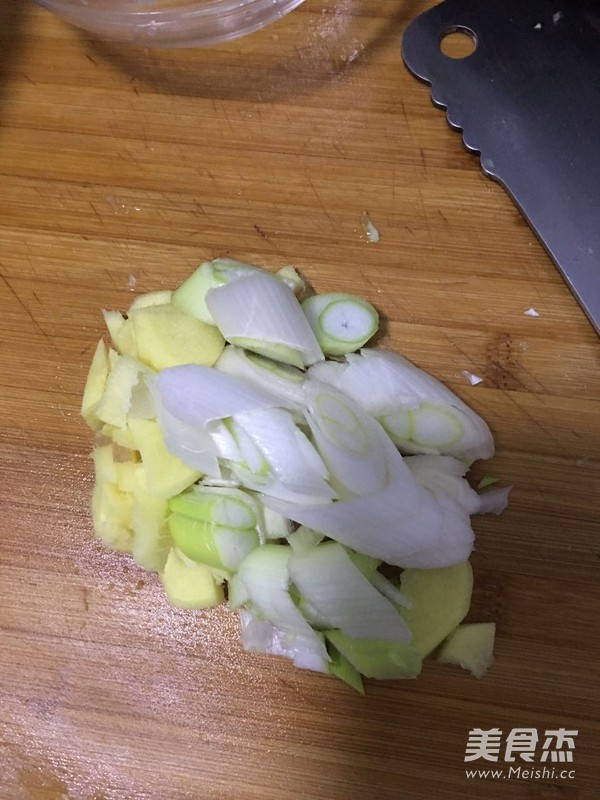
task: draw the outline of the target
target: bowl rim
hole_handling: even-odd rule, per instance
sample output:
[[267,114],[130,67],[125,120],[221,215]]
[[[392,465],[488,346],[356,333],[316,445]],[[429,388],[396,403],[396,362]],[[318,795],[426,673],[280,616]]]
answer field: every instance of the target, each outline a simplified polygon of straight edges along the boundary
[[160,9],[142,9],[130,7],[126,9],[109,8],[103,2],[100,9],[93,0],[88,4],[71,0],[34,0],[35,3],[75,26],[104,39],[152,48],[187,48],[225,43],[257,31],[278,20],[302,4],[305,0],[204,0],[200,3],[196,0],[182,0],[181,5]]
[[[277,9],[277,14],[281,14],[283,9],[300,5],[304,0],[204,0],[200,3],[196,0],[184,0],[177,6],[161,9],[145,9],[141,7],[134,8],[130,0],[124,0],[132,5],[126,9],[121,9],[92,3],[76,2],[72,0],[35,0],[37,4],[57,13],[66,15],[76,13],[86,16],[92,16],[98,18],[129,18],[141,21],[146,18],[150,20],[159,18],[165,20],[171,17],[180,18],[182,14],[192,17],[200,17],[226,13],[233,14],[261,7]],[[149,6],[155,0],[146,0]]]

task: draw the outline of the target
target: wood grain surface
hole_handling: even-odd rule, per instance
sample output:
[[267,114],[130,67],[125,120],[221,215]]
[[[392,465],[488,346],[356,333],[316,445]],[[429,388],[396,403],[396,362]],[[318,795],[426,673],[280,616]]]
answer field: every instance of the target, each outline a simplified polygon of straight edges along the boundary
[[[311,0],[276,24],[239,42],[191,51],[149,51],[100,42],[22,1],[0,5],[0,627],[0,797],[4,800],[433,800],[437,799],[590,800],[600,795],[599,685],[600,381],[598,338],[538,242],[502,189],[481,174],[478,163],[430,102],[429,89],[408,75],[399,55],[406,23],[430,3],[395,0]],[[78,414],[86,370],[102,327],[101,308],[126,308],[136,293],[174,286],[202,260],[226,254],[273,268],[293,262],[320,291],[338,289],[359,293],[376,304],[384,319],[384,343],[440,377],[489,421],[498,443],[494,462],[473,469],[514,485],[510,508],[503,516],[476,518],[475,599],[470,619],[498,623],[496,662],[484,681],[431,660],[418,681],[368,682],[365,699],[332,678],[297,670],[283,660],[245,654],[239,644],[236,618],[224,608],[196,614],[169,609],[157,580],[125,556],[108,553],[93,539],[88,509],[92,481],[91,436]],[[571,778],[467,779],[464,758],[469,729],[578,729]],[[359,220],[367,210],[382,239],[368,244]],[[470,387],[464,369],[484,378]]]

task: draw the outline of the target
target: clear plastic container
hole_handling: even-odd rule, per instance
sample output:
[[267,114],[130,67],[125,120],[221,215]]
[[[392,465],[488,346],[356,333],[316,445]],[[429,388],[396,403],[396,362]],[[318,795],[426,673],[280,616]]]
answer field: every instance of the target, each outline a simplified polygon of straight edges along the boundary
[[34,0],[40,5],[50,10],[74,25],[107,39],[145,46],[168,47],[189,47],[212,44],[231,40],[262,28],[299,6],[304,0]]

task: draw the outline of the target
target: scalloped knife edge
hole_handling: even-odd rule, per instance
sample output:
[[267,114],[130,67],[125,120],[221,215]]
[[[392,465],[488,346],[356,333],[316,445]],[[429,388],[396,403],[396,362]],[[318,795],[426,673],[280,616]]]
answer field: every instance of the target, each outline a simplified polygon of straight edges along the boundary
[[[483,172],[503,185],[541,241],[600,335],[600,18],[592,0],[583,0],[575,5],[567,0],[531,0],[527,5],[518,0],[446,0],[413,20],[404,33],[401,52],[407,68],[417,77],[430,85],[433,104],[446,109],[446,117],[451,127],[462,131],[465,147],[479,154]],[[462,59],[449,58],[439,50],[442,37],[456,28],[472,33],[477,45],[472,55]]]

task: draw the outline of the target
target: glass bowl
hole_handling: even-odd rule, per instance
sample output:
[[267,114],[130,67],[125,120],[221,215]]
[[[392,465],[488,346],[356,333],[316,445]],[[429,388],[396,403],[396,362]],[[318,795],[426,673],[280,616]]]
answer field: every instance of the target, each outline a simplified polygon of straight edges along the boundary
[[281,17],[301,4],[304,0],[34,0],[40,5],[50,10],[74,25],[107,39],[135,44],[146,47],[191,47],[228,41],[262,28]]

